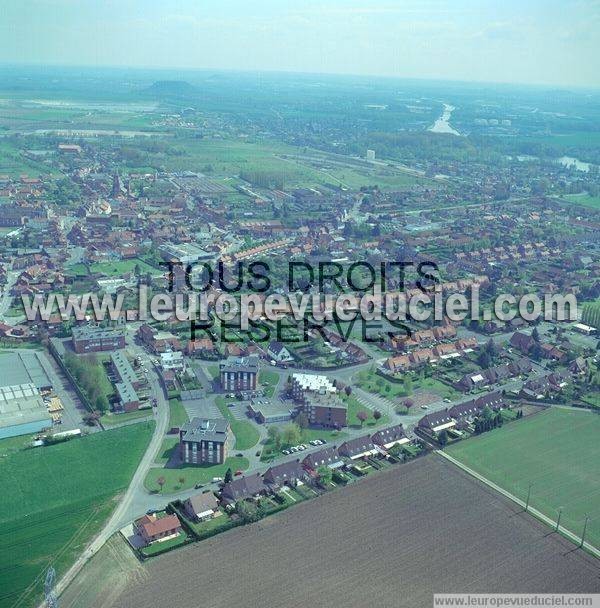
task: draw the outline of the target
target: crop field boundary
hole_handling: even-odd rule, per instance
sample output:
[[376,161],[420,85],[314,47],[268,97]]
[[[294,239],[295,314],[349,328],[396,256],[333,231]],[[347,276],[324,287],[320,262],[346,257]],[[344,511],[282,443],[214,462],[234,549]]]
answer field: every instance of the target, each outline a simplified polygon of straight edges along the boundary
[[[441,450],[435,450],[434,452],[452,463],[470,475],[511,500],[520,506],[529,513],[544,523],[553,528],[570,540],[579,545],[581,542],[581,537],[561,525],[557,528],[557,522],[531,506],[526,507],[526,503],[506,490],[462,463],[458,460]],[[600,559],[600,550],[596,547],[588,542],[583,542],[583,548],[595,557]]]

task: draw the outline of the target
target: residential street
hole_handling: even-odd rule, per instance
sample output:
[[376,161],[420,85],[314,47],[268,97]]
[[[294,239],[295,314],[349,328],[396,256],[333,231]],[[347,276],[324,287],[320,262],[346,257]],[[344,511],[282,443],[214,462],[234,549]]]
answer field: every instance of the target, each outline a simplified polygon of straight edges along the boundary
[[[56,586],[57,595],[66,587],[90,558],[102,547],[112,534],[120,529],[122,525],[140,513],[137,501],[140,495],[146,494],[143,483],[147,473],[155,459],[161,446],[169,422],[169,404],[156,372],[149,367],[148,379],[151,389],[151,394],[157,398],[157,407],[153,409],[156,426],[151,440],[124,496],[106,524],[89,546],[68,571],[58,582]],[[144,350],[134,345],[131,341],[127,349],[140,355]],[[142,510],[143,514],[148,507]]]
[[[198,489],[193,488],[174,494],[152,494],[144,487],[144,479],[154,463],[168,429],[169,419],[169,402],[151,362],[152,358],[141,346],[135,344],[133,337],[134,327],[128,327],[127,349],[131,357],[141,357],[144,366],[148,371],[147,377],[150,384],[150,394],[157,397],[158,404],[154,412],[156,427],[150,443],[123,498],[102,530],[57,586],[59,592],[66,587],[82,567],[104,544],[112,535],[149,509],[162,509],[169,502],[176,499],[185,499],[198,493]],[[368,392],[353,385],[353,393],[367,409],[378,409],[390,417],[389,424],[376,428],[379,430],[402,423],[409,438],[414,436],[414,430],[420,419],[426,414],[435,412],[472,399],[472,395],[464,395],[451,402],[439,401],[428,404],[427,408],[416,407],[408,414],[401,415],[396,413],[391,400]],[[210,390],[210,375],[206,366],[201,364],[196,368],[198,377],[203,385],[201,401],[188,414],[207,415],[218,410],[214,402],[218,395]],[[264,471],[271,465],[260,461],[256,454],[260,449],[260,443],[266,439],[267,426],[259,425],[260,441],[258,445],[241,452],[250,462],[245,475]],[[358,372],[372,367],[373,360],[358,365],[327,372],[328,376],[349,384]],[[304,458],[307,454],[320,450],[324,446],[308,446],[307,450],[286,456],[282,454],[275,460],[277,464]],[[375,432],[373,428],[357,428],[349,427],[344,430],[346,436],[337,443]],[[279,391],[289,374],[303,370],[270,368],[280,376]],[[521,387],[521,380],[511,380],[493,390],[510,390]],[[218,484],[206,484],[203,489],[218,490]],[[536,371],[541,372],[543,368],[536,366]]]

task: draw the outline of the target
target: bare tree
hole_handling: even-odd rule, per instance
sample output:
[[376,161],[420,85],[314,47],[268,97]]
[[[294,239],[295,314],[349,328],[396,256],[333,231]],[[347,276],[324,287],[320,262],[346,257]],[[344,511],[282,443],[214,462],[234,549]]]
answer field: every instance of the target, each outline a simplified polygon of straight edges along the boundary
[[368,417],[368,414],[364,411],[362,410],[358,412],[357,413],[356,415],[361,424],[361,428],[363,426]]

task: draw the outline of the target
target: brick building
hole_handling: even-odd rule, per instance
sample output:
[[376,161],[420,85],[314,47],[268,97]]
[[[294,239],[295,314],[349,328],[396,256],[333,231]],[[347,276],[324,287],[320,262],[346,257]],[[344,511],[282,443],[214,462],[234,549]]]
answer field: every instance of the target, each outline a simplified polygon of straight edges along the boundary
[[74,351],[79,354],[117,350],[125,348],[125,338],[122,331],[94,326],[83,326],[72,328],[72,343]]

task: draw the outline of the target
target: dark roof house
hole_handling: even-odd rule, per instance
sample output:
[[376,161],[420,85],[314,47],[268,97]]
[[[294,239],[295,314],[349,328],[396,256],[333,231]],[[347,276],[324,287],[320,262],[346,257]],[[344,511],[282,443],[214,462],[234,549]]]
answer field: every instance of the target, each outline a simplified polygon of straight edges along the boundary
[[510,345],[518,350],[524,354],[528,354],[535,344],[534,338],[530,335],[526,334],[522,332],[515,332],[510,339]]
[[369,436],[363,436],[365,437],[360,437],[344,442],[340,447],[338,451],[341,456],[353,459],[363,456],[375,453],[377,452],[374,444]]
[[268,489],[264,483],[261,475],[257,473],[253,475],[241,477],[230,482],[224,485],[222,489],[221,498],[223,502],[231,504],[241,500],[252,498],[258,495],[265,493]]
[[333,447],[327,447],[307,455],[303,460],[302,463],[304,467],[315,470],[320,466],[333,465],[340,461],[340,455],[336,447],[332,446]]
[[395,444],[402,443],[408,443],[409,439],[406,435],[402,424],[397,425],[384,429],[373,434],[371,437],[372,442],[376,445],[386,447],[390,447]]
[[449,428],[455,424],[447,409],[441,411],[428,414],[419,420],[418,424],[419,428],[436,432],[445,428]]
[[184,501],[183,505],[187,515],[192,519],[197,520],[212,517],[218,508],[218,501],[212,492],[205,492],[191,497]]
[[277,486],[281,486],[287,483],[294,483],[299,480],[302,480],[306,475],[305,471],[298,460],[295,460],[270,467],[264,474],[263,477],[264,482],[268,485]]

